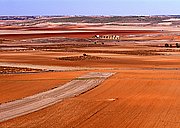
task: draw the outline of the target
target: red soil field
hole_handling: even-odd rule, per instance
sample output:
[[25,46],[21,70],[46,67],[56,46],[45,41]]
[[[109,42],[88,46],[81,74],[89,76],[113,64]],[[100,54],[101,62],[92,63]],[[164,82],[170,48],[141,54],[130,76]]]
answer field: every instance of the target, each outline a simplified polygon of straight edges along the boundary
[[179,128],[180,126],[179,119],[180,121],[180,113],[179,109],[180,101],[180,91],[179,82],[180,78],[179,71],[117,71],[115,72],[119,72],[96,88],[78,97],[73,98],[36,112],[4,122],[0,124],[1,127],[35,127],[42,128],[47,127],[52,128],[57,127],[64,128],[73,127],[90,128],[107,127],[115,128],[119,127],[123,128],[128,127],[134,128],[138,127],[145,128],[153,128],[151,127],[161,128],[165,126],[173,128]]
[[30,34],[6,34],[0,35],[0,38],[7,39],[19,39],[17,40],[24,39],[36,38],[51,37],[62,37],[79,38],[90,38],[94,36],[95,35],[103,35],[110,34],[121,35],[138,34],[146,34],[159,33],[159,31],[147,30],[108,30],[110,31],[106,30],[102,31],[95,30],[94,32],[85,32],[87,31],[81,32],[75,32],[59,33],[46,33],[32,34],[34,33]]
[[[165,127],[174,128],[180,128],[180,108],[180,88],[179,84],[180,78],[180,58],[179,54],[180,50],[174,46],[166,48],[164,46],[165,43],[171,43],[174,45],[179,38],[178,35],[174,36],[169,35],[155,31],[136,30],[104,31],[99,29],[94,32],[76,32],[62,33],[18,34],[12,34],[0,35],[0,38],[13,39],[13,41],[2,41],[1,46],[5,48],[8,46],[14,48],[18,42],[20,46],[27,49],[18,51],[18,49],[5,51],[1,49],[0,54],[0,62],[24,63],[28,64],[56,66],[85,67],[89,67],[98,69],[100,70],[94,70],[63,72],[51,72],[31,74],[20,74],[0,75],[0,80],[1,84],[0,89],[0,103],[3,103],[18,99],[51,89],[61,85],[85,73],[92,72],[116,72],[116,74],[105,81],[97,87],[77,97],[67,99],[61,102],[36,112],[16,118],[0,123],[0,127],[14,127],[55,128],[53,127],[64,128],[80,127],[83,128],[98,128],[102,127],[107,128],[150,128],[154,127],[159,128]],[[77,41],[73,40],[68,42],[62,42],[58,40],[54,45],[53,41],[45,40],[46,42],[31,42],[31,40],[25,40],[24,43],[18,40],[25,39],[52,37],[81,38],[85,39],[90,38],[96,34],[103,35],[107,34],[126,35],[127,41],[110,41],[95,45],[93,41]],[[141,40],[128,40],[131,35],[136,35],[139,34],[145,36],[140,36]],[[93,58],[89,58],[83,59],[80,57],[85,53]],[[148,35],[160,33],[160,36],[152,37]],[[113,68],[111,69],[104,69],[106,68]]]
[[[34,52],[27,52],[27,54],[25,54],[22,52],[14,52],[4,53],[0,54],[0,61],[3,62],[23,63],[39,65],[59,66],[82,67],[96,67],[105,68],[103,67],[110,68],[129,68],[127,67],[135,68],[140,67],[138,68],[148,67],[152,68],[157,67],[157,68],[170,67],[180,67],[180,61],[178,57],[174,56],[138,56],[124,55],[122,54],[118,55],[118,54],[114,57],[111,55],[107,55],[106,53],[106,57],[107,58],[98,60],[99,59],[93,60],[83,60],[85,61],[79,60],[75,61],[59,60],[55,58],[60,58],[62,55],[63,57],[66,55],[59,52],[50,52],[52,53],[48,55],[45,51],[40,52],[38,51]],[[94,53],[93,56],[104,57],[103,54],[99,54],[97,52],[95,56]],[[78,54],[82,55],[83,53],[84,52],[80,53],[74,53],[74,55],[71,53],[72,55],[71,56],[80,55]],[[164,58],[164,61],[162,61],[162,58]],[[91,53],[87,55],[91,55],[92,53]]]
[[0,103],[3,103],[12,101],[36,94],[42,92],[49,90],[58,86],[60,86],[64,84],[81,75],[87,73],[84,71],[80,71],[78,72],[50,72],[30,74],[5,74],[1,75],[0,73],[0,92],[1,96],[0,99]]

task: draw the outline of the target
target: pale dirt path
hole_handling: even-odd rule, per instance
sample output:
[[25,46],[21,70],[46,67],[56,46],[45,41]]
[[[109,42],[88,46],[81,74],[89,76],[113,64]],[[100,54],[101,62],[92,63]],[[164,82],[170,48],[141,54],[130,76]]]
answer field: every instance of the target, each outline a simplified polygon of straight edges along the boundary
[[66,71],[81,70],[86,70],[91,68],[87,68],[75,67],[70,67],[56,66],[51,66],[39,65],[29,64],[15,63],[4,62],[0,62],[0,66],[16,67],[21,68],[28,68],[37,69],[48,70],[46,71],[50,70],[61,71]]
[[28,64],[20,63],[4,62],[0,62],[0,66],[15,67],[20,68],[24,68],[39,69],[46,71],[76,71],[91,70],[180,70],[180,68],[178,67],[156,67],[158,68],[154,67],[155,68],[150,67],[134,68],[127,68],[121,67],[123,68],[105,68],[91,67],[93,68],[89,67],[70,67],[60,66],[56,66],[40,65]]
[[40,65],[28,64],[18,63],[4,62],[0,62],[0,66],[14,67],[21,68],[26,68],[37,69],[41,69],[47,71],[51,70],[56,71],[75,71],[90,70],[105,70],[103,69],[108,70],[112,70],[112,68],[97,68],[81,67],[72,67],[58,66],[54,66]]
[[115,73],[103,73],[93,72],[88,74],[87,74],[76,79],[64,85],[54,89],[28,97],[18,100],[0,105],[0,122],[1,122],[20,116],[33,112],[34,112],[43,108],[44,108],[68,98],[72,97],[77,96],[89,90],[94,88],[104,81],[106,79],[114,74]]

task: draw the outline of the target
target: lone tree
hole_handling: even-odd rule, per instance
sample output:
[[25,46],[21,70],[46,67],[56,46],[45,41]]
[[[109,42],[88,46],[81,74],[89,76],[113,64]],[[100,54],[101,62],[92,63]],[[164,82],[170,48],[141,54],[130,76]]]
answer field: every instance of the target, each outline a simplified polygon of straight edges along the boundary
[[84,57],[88,55],[84,53],[83,55]]
[[177,42],[176,45],[176,47],[179,48],[180,46]]
[[169,43],[168,45],[166,42],[165,47],[169,47]]

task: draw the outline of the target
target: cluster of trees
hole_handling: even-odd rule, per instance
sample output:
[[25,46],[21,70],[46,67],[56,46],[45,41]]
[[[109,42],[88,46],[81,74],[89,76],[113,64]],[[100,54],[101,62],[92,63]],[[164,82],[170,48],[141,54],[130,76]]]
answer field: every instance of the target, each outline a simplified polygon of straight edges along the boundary
[[[167,44],[166,42],[165,47],[173,47],[173,45],[171,44]],[[176,43],[176,47],[179,48],[180,48],[180,44],[178,43]]]

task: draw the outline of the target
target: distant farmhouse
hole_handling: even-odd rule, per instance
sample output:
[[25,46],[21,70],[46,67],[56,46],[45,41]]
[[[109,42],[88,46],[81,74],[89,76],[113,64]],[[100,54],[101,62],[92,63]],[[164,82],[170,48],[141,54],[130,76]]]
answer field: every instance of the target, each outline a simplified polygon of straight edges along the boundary
[[114,35],[105,35],[99,36],[101,35],[96,35],[94,36],[93,37],[93,38],[100,39],[106,39],[115,40],[119,40],[120,38],[120,36]]

